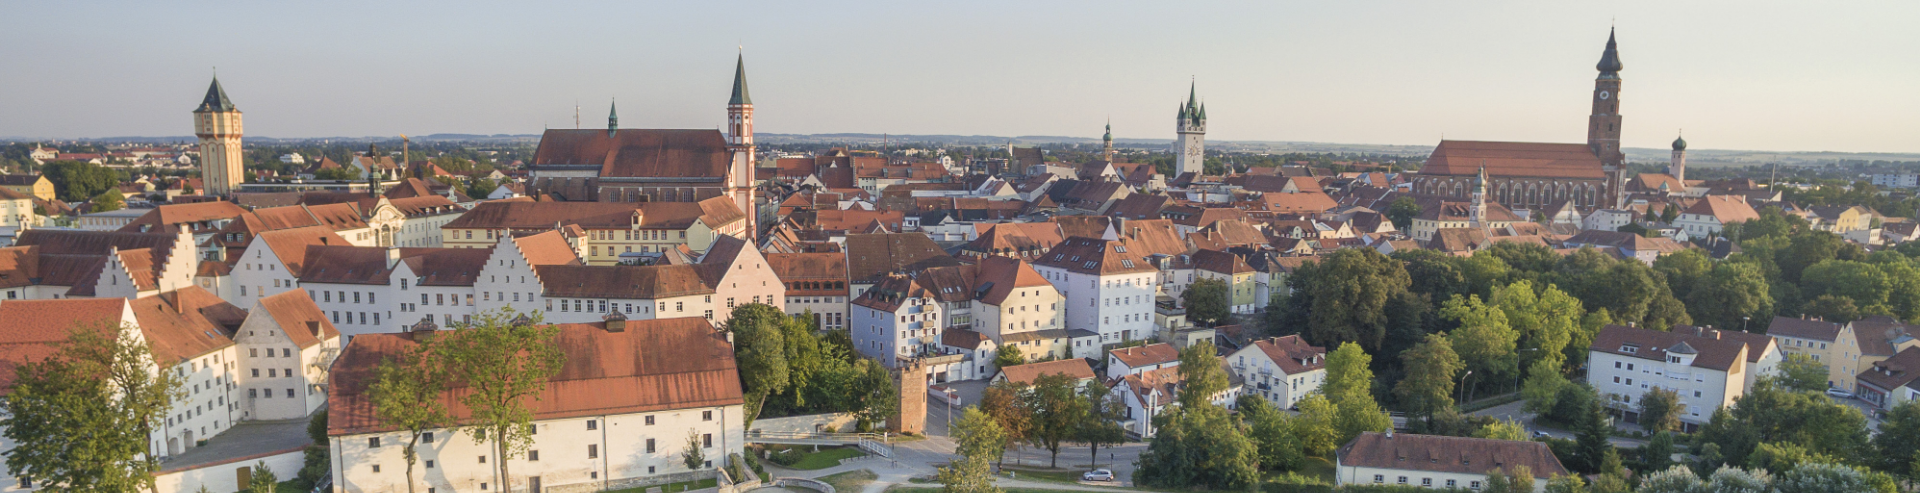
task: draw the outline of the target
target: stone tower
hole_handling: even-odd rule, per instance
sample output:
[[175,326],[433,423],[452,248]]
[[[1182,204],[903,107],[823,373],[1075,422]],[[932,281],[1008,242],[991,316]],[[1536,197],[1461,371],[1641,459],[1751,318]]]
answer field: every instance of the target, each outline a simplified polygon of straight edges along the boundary
[[1592,151],[1605,165],[1618,166],[1625,160],[1620,147],[1621,123],[1622,118],[1619,112],[1621,81],[1619,74],[1623,67],[1619,58],[1613,33],[1611,31],[1603,55],[1596,67],[1600,73],[1595,82],[1589,126],[1588,143]]
[[733,159],[726,184],[727,193],[746,216],[746,239],[751,243],[757,238],[758,226],[758,210],[755,204],[754,195],[756,158],[753,137],[753,104],[750,97],[744,71],[744,56],[740,55],[737,62],[731,96],[727,107],[728,121],[728,147]]
[[1488,181],[1485,165],[1483,163],[1474,181],[1474,187],[1471,193],[1471,203],[1469,213],[1469,227],[1482,228],[1487,227],[1486,220],[1487,205],[1486,201]]
[[1110,120],[1106,125],[1103,137],[1103,159],[1109,163],[1114,162],[1115,154],[1111,132],[1111,124]]
[[242,113],[231,103],[215,76],[201,104],[193,113],[195,132],[199,142],[201,175],[205,189],[202,193],[213,196],[230,196],[244,180],[245,173],[241,139],[243,134]]
[[1204,137],[1206,130],[1206,116],[1204,104],[1197,102],[1197,87],[1190,86],[1189,99],[1179,107],[1176,123],[1178,138],[1174,144],[1176,156],[1175,171],[1181,174],[1187,173],[1202,174],[1204,170]]
[[1685,156],[1687,143],[1682,136],[1678,136],[1672,144],[1672,152],[1669,170],[1669,174],[1684,185],[1686,167]]

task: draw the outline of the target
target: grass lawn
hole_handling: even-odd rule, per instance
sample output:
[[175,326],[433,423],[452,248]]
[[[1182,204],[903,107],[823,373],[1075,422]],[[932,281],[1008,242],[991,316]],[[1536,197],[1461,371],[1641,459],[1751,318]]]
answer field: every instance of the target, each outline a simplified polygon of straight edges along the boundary
[[1330,461],[1324,458],[1312,457],[1308,457],[1298,472],[1301,476],[1315,477],[1321,479],[1327,484],[1333,484],[1336,477],[1336,466]]
[[788,469],[803,470],[816,470],[836,466],[844,459],[868,455],[857,447],[821,447],[818,452],[813,452],[813,446],[807,445],[771,445],[765,447],[777,456],[801,454],[800,460],[792,465],[781,465],[771,459],[760,459],[764,464]]
[[833,486],[837,492],[858,492],[866,485],[877,479],[877,474],[863,469],[839,473],[815,479],[829,484]]
[[717,486],[717,479],[706,479],[696,481],[671,483],[664,485],[643,486],[616,490],[609,490],[604,493],[645,493],[649,488],[660,487],[663,493],[667,493],[684,491],[696,489],[713,488]]

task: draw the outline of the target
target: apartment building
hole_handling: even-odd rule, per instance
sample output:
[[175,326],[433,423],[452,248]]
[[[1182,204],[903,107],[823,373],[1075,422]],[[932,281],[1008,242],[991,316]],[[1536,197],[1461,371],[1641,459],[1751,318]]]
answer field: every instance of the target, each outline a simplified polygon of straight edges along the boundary
[[1230,371],[1246,382],[1245,392],[1263,397],[1280,409],[1291,409],[1302,399],[1318,390],[1326,381],[1326,348],[1307,344],[1298,334],[1257,340],[1229,354],[1225,359]]
[[1690,326],[1677,326],[1670,332],[1628,326],[1610,325],[1601,329],[1590,346],[1588,381],[1599,393],[1607,407],[1635,421],[1640,413],[1638,402],[1648,390],[1662,388],[1677,392],[1684,407],[1679,419],[1687,429],[1706,424],[1715,410],[1731,405],[1748,391],[1759,377],[1774,373],[1782,357],[1772,338],[1765,335]]

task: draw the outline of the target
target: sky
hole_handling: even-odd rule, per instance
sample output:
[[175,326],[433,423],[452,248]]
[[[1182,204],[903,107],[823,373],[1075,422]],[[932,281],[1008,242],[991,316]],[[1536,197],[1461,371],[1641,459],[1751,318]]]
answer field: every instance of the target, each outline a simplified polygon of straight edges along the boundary
[[1621,102],[1625,147],[1665,147],[1681,130],[1695,149],[1920,153],[1920,1],[1662,1],[1585,2],[1380,0],[1355,2],[1031,1],[905,2],[5,2],[0,44],[0,137],[55,138],[186,135],[214,70],[244,116],[247,135],[283,138],[447,133],[524,134],[573,126],[576,101],[584,128],[603,128],[609,102],[617,100],[625,128],[714,128],[722,124],[736,55],[744,53],[759,131],[777,133],[864,133],[1098,137],[1110,118],[1117,139],[1173,139],[1176,107],[1194,83],[1209,109],[1209,139],[1431,145],[1442,138],[1584,143],[1595,69],[1610,26],[1617,26],[1624,69]]

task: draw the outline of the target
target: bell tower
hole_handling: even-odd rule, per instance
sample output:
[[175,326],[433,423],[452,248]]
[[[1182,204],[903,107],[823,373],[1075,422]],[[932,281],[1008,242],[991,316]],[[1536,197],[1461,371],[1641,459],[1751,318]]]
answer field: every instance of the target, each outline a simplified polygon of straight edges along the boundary
[[200,169],[206,195],[225,197],[236,191],[244,179],[244,163],[241,140],[243,133],[241,113],[229,99],[215,76],[200,106],[193,111],[195,132],[198,139],[200,151]]
[[1176,155],[1175,171],[1180,174],[1191,173],[1197,176],[1204,173],[1204,137],[1206,130],[1206,116],[1204,104],[1197,101],[1197,86],[1190,86],[1189,99],[1179,107],[1176,120],[1176,131],[1179,137],[1174,144],[1174,151]]
[[1611,30],[1602,56],[1596,67],[1600,73],[1595,82],[1589,126],[1588,143],[1592,151],[1604,163],[1611,166],[1618,166],[1625,160],[1620,147],[1621,125],[1622,118],[1619,112],[1621,81],[1619,74],[1623,67],[1618,54],[1614,36]]
[[756,157],[753,136],[753,104],[750,97],[744,71],[744,57],[742,53],[737,61],[731,97],[727,107],[728,119],[727,145],[733,159],[726,185],[727,193],[746,216],[746,230],[744,238],[751,243],[757,237],[758,213],[754,198]]

